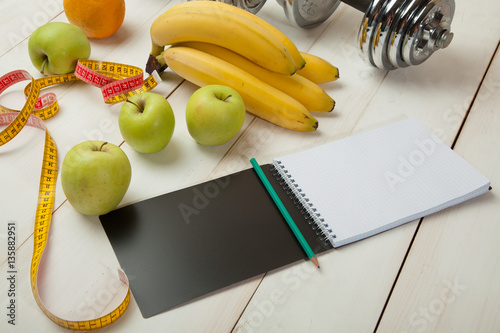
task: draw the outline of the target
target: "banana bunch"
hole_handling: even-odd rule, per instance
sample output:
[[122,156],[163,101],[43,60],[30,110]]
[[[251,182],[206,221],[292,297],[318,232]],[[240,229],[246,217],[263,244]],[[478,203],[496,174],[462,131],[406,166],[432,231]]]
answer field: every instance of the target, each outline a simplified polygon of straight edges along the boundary
[[236,90],[243,98],[247,111],[270,122],[285,128],[298,131],[315,131],[319,124],[310,112],[328,112],[333,110],[335,102],[318,84],[322,82],[338,79],[338,69],[322,59],[299,51],[292,41],[277,29],[257,16],[235,6],[215,1],[188,1],[172,7],[154,21],[151,27],[152,48],[147,67],[148,72],[155,70],[161,71],[168,67],[182,77],[199,86],[217,84],[229,86]]
[[244,57],[228,49],[213,44],[198,42],[188,42],[177,45],[189,47],[199,50],[221,59],[240,68],[273,87],[293,97],[302,104],[310,112],[329,112],[333,110],[335,102],[321,87],[299,74],[289,75],[285,75],[271,71],[258,65]]

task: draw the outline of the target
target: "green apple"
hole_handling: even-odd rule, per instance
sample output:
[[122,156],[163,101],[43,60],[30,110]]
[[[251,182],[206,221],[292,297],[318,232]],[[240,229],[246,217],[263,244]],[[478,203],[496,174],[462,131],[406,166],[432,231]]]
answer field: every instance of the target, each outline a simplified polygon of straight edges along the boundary
[[135,150],[142,153],[154,153],[163,150],[170,141],[174,131],[175,125],[175,117],[168,100],[159,94],[151,92],[144,92],[132,96],[123,103],[120,110],[118,122],[120,131],[126,143]]
[[230,140],[236,135],[243,125],[246,114],[245,106],[241,97],[233,88],[222,85],[207,85],[195,91],[189,99],[186,108],[186,122],[189,133],[199,144],[212,146],[224,144]]
[[86,215],[100,215],[108,213],[116,207],[122,200],[129,186],[131,178],[131,166],[128,158],[121,148],[113,144],[102,141],[85,141],[76,145],[69,150],[64,159],[61,168],[61,184],[64,192],[69,202],[75,210]]
[[74,72],[78,59],[86,59],[90,56],[91,50],[90,42],[82,29],[75,25],[63,22],[49,22],[36,29],[29,38],[28,46],[29,56],[35,68],[43,74],[49,75],[60,74],[65,74]]

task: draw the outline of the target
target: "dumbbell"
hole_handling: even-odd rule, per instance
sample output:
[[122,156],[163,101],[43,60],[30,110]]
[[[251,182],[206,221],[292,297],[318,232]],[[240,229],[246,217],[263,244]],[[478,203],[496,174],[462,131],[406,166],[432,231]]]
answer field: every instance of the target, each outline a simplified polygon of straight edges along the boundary
[[[420,64],[429,58],[435,51],[448,47],[453,38],[453,34],[450,30],[455,8],[454,0],[342,0],[346,4],[365,13],[359,28],[357,42],[361,57],[366,61],[379,68],[389,70]],[[306,29],[318,26],[330,17],[340,4],[340,0],[276,0],[283,8],[288,19],[293,24]],[[257,13],[267,0],[222,0],[223,2],[230,3],[253,13]]]

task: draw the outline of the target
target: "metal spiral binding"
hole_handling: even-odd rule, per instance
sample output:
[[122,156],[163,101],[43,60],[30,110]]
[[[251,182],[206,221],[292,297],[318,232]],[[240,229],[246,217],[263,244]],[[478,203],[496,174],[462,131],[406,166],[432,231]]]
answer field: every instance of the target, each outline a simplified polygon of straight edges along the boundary
[[330,244],[333,245],[333,241],[336,237],[332,230],[314,206],[309,200],[306,195],[284,167],[281,162],[277,160],[272,164],[270,169],[273,175],[278,181],[280,185],[285,191],[285,192],[292,200],[313,230],[324,245]]

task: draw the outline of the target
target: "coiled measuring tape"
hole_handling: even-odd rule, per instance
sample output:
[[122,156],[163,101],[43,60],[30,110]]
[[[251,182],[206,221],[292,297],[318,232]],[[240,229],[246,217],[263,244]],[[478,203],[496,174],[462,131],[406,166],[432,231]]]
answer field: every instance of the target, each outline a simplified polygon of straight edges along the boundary
[[[35,300],[43,312],[55,323],[65,328],[80,331],[93,330],[107,326],[122,316],[130,303],[130,287],[120,305],[109,313],[99,318],[80,321],[65,320],[54,315],[44,305],[39,295],[37,279],[39,266],[48,238],[54,204],[58,167],[58,157],[56,144],[43,121],[54,116],[60,110],[54,93],[48,93],[40,96],[40,89],[53,85],[80,80],[101,88],[102,93],[105,103],[118,103],[137,93],[148,91],[157,86],[160,80],[158,76],[154,74],[143,80],[143,71],[137,67],[114,63],[89,60],[79,60],[74,73],[68,74],[44,77],[36,80],[25,70],[15,70],[5,75],[0,78],[0,94],[12,85],[27,80],[31,80],[24,90],[27,100],[21,111],[13,110],[0,105],[0,126],[7,126],[0,134],[0,146],[4,145],[15,137],[26,125],[40,129],[45,131],[45,139],[42,168],[39,184],[39,192],[34,225],[34,242],[30,273],[30,283]],[[128,286],[128,282],[124,273],[119,271],[120,279]]]

